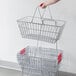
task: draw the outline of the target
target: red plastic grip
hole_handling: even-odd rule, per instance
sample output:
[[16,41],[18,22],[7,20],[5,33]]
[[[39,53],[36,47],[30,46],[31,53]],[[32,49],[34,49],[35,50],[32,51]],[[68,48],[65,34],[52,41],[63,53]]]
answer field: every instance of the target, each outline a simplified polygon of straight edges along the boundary
[[25,53],[25,48],[23,48],[20,52],[20,54],[24,55]]
[[58,64],[61,62],[62,58],[62,54],[61,52],[58,56]]

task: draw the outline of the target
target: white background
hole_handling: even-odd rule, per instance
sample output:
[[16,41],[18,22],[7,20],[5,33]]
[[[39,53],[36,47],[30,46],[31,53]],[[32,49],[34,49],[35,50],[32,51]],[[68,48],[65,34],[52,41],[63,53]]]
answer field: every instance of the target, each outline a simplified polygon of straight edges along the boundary
[[[26,39],[22,39],[20,34],[16,20],[23,17],[30,15],[33,15],[34,11],[36,7],[41,1],[39,0],[0,0],[0,60],[3,60],[13,62],[17,62],[16,57],[17,52],[21,49],[28,45],[28,44],[32,45],[36,45],[34,41],[29,40],[29,41]],[[50,6],[50,8],[52,12],[53,17],[56,19],[62,19],[66,21],[67,21],[66,25],[61,38],[59,42],[59,47],[64,50],[64,55],[60,70],[69,72],[76,73],[76,0],[61,0],[60,2],[54,5]],[[48,46],[50,47],[50,44],[41,43],[43,44],[41,45]]]

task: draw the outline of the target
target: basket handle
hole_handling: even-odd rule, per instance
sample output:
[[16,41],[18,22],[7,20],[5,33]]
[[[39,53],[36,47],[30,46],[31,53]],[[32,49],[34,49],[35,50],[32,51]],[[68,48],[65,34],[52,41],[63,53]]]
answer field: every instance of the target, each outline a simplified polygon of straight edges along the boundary
[[[51,13],[49,6],[47,6],[49,13],[51,19],[53,19]],[[44,3],[42,3],[41,2],[40,7],[42,7]],[[45,8],[46,10],[46,7]],[[44,14],[43,13],[43,15],[44,15]]]
[[[32,18],[31,23],[32,23],[37,12],[37,9],[40,16],[40,20],[41,19],[43,25],[43,17],[47,8],[48,8],[49,16],[50,14],[50,19],[53,19],[51,13],[49,6],[47,6],[44,10],[42,16],[41,14],[39,6],[37,7],[36,8]],[[41,4],[40,7],[42,6]]]

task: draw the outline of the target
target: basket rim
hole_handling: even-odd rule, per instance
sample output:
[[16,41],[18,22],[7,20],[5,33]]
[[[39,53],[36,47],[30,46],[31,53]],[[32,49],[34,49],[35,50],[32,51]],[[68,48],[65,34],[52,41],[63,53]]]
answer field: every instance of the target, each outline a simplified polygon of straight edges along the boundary
[[[33,16],[27,16],[19,19],[17,19],[17,22],[26,22],[27,20],[27,18],[31,18],[31,20]],[[43,18],[43,20],[49,20],[57,22],[59,21],[64,23],[62,24],[65,25],[66,21],[57,19],[53,19],[47,18]],[[36,18],[40,19],[40,17],[33,17]],[[28,21],[30,24],[31,22],[31,21]],[[33,23],[34,23],[36,22],[32,22]],[[38,24],[38,23],[37,22],[37,24]],[[45,25],[46,25],[46,24],[45,23]]]

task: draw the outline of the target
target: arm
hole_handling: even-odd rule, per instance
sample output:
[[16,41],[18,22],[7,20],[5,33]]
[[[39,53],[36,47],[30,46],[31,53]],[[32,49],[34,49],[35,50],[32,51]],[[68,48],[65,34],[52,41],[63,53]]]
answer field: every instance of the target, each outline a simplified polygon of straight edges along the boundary
[[53,4],[54,4],[60,0],[48,0],[44,3],[46,3],[46,6]]
[[61,0],[48,0],[44,2],[39,5],[43,8],[44,8],[48,6],[49,5],[51,5],[56,3]]

